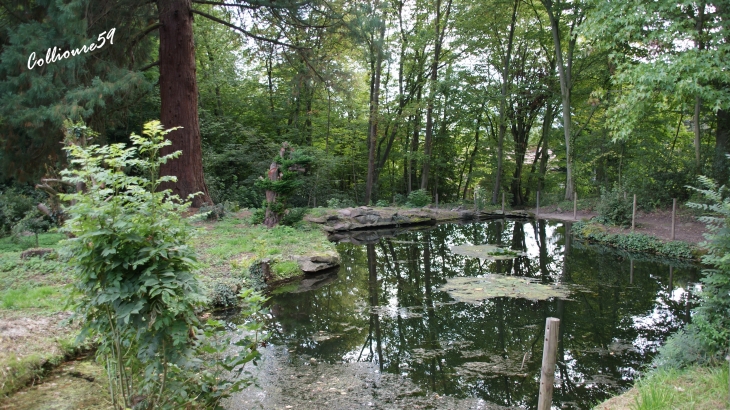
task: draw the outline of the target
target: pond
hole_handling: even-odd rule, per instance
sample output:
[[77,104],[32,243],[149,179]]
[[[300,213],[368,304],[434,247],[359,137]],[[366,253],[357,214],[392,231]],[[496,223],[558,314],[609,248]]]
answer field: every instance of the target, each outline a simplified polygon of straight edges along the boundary
[[[629,387],[651,361],[661,343],[688,320],[700,268],[696,265],[628,254],[572,240],[567,223],[538,220],[499,220],[464,224],[443,224],[418,230],[358,233],[353,242],[337,244],[343,262],[339,271],[309,281],[309,287],[295,284],[270,297],[269,345],[262,350],[264,360],[252,370],[259,383],[234,396],[225,406],[232,409],[268,408],[537,408],[545,319],[552,316],[561,319],[553,408],[588,408]],[[447,280],[458,277],[481,277],[491,274],[528,277],[539,283],[570,288],[569,297],[535,300],[517,297],[494,297],[473,303],[457,302],[448,291]],[[513,259],[468,257],[452,252],[453,246],[493,244],[517,251]]]

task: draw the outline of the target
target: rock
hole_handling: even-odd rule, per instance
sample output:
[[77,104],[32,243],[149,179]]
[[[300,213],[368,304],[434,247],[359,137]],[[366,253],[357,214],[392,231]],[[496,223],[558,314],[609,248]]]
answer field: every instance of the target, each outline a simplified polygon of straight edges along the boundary
[[347,222],[341,222],[331,227],[331,230],[334,231],[341,231],[348,230],[352,228],[352,224]]
[[474,219],[476,215],[475,214],[473,211],[468,210],[464,210],[459,212],[459,217],[462,219],[467,219],[465,220]]
[[299,268],[306,273],[316,272],[332,268],[339,266],[340,261],[338,255],[317,255],[308,257],[306,256],[297,258],[297,261]]
[[342,210],[338,210],[338,212],[340,215],[348,217],[351,216],[351,210],[349,209],[340,209]]
[[364,215],[358,216],[354,218],[358,223],[365,224],[372,224],[377,222],[380,220],[380,216],[376,214],[368,214]]
[[28,259],[32,257],[41,257],[54,252],[54,250],[49,248],[33,248],[25,250],[21,253],[20,258],[23,259]]
[[337,267],[332,269],[311,275],[306,275],[301,281],[298,288],[290,293],[299,293],[306,292],[318,289],[336,280],[338,276],[339,267]]
[[364,210],[361,208],[355,208],[348,210],[350,211],[350,215],[348,215],[352,218],[356,218],[357,217],[365,214]]

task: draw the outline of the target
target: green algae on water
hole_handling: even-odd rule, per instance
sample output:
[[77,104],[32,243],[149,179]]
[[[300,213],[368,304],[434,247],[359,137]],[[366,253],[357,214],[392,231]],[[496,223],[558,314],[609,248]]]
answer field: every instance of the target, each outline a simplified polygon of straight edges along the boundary
[[551,298],[569,299],[570,290],[565,286],[552,284],[548,285],[537,283],[536,279],[516,276],[508,276],[497,274],[488,274],[481,277],[461,277],[449,278],[440,290],[447,292],[452,298],[460,302],[478,304],[487,299],[498,297],[505,297],[522,298],[534,300],[545,300]]
[[453,253],[464,256],[490,260],[507,260],[516,258],[520,256],[525,256],[525,253],[517,251],[496,245],[490,244],[484,244],[482,245],[463,245],[453,246],[450,248]]

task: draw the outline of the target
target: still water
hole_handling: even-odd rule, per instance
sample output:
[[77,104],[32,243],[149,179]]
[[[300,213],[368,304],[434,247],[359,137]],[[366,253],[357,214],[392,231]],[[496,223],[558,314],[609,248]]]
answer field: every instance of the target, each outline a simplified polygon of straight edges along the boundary
[[[287,289],[271,297],[270,344],[263,350],[264,360],[254,371],[259,383],[227,402],[228,408],[535,408],[537,403],[545,319],[552,316],[561,320],[553,408],[588,408],[631,386],[635,378],[649,365],[660,344],[688,320],[700,268],[694,265],[619,252],[573,240],[565,223],[521,220],[500,220],[467,224],[444,224],[413,231],[357,233],[358,241],[337,244],[343,262],[339,271]],[[539,301],[506,297],[491,298],[478,305],[456,302],[442,288],[449,277],[497,274],[532,277],[543,283],[577,285],[570,298]],[[499,244],[526,254],[512,260],[494,261],[456,255],[449,248],[461,244]]]

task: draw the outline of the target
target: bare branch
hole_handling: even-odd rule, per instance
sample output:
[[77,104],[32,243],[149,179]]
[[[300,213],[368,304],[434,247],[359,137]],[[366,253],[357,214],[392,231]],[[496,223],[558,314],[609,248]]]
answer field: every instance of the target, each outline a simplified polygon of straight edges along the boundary
[[259,40],[283,46],[294,49],[305,49],[307,48],[295,46],[291,44],[282,42],[278,40],[265,37],[254,34],[249,31],[211,15],[201,11],[195,9],[191,9],[193,13],[197,14],[216,22],[224,25],[240,32],[244,34],[249,37]]
[[144,66],[139,69],[141,71],[145,71],[155,66],[159,66],[160,62],[159,60]]

